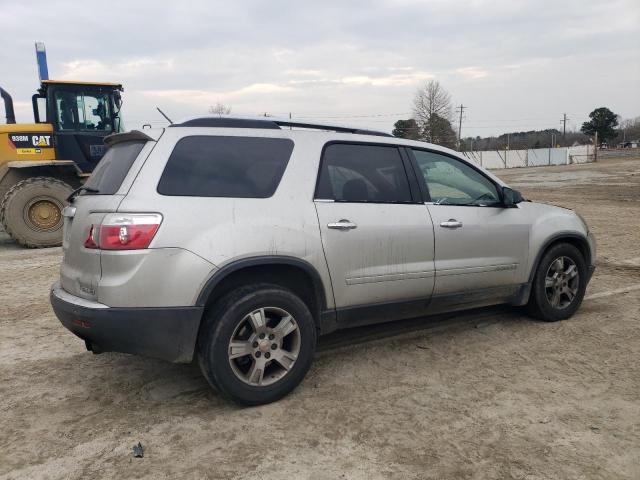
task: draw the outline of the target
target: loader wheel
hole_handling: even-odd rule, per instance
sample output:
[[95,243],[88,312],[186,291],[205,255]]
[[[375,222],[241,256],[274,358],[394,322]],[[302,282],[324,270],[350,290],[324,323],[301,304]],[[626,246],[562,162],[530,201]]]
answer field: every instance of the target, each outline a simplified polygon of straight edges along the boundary
[[66,204],[66,199],[73,190],[71,186],[60,180],[48,177],[34,177],[19,182],[8,191],[0,205],[0,218],[7,233],[21,245],[32,248],[59,246],[62,242],[62,229],[63,223],[62,210]]

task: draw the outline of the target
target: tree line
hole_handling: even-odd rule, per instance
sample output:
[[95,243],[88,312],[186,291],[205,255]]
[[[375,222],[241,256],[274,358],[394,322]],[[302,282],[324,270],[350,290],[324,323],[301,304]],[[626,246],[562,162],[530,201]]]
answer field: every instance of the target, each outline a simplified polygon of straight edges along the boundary
[[607,107],[596,108],[589,116],[589,120],[584,122],[579,132],[572,131],[562,132],[556,128],[505,133],[499,136],[479,137],[464,137],[459,140],[454,127],[454,113],[450,94],[435,80],[430,80],[416,91],[413,102],[413,117],[396,121],[392,134],[397,137],[423,141],[459,150],[489,150],[512,149],[543,148],[553,146],[570,146],[576,144],[592,144],[597,133],[598,143],[614,146],[623,142],[640,139],[640,117],[620,122],[619,117]]

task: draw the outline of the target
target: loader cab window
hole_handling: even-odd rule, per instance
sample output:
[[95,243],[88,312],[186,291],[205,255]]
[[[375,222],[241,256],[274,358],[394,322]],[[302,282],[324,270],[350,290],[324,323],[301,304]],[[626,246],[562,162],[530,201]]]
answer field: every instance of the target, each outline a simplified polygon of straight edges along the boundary
[[46,97],[36,94],[32,97],[32,101],[34,113],[34,119],[36,123],[47,123],[49,120],[47,116],[47,101]]
[[108,93],[58,90],[55,93],[55,101],[57,126],[60,131],[96,131],[109,132],[113,130],[112,122],[111,105]]

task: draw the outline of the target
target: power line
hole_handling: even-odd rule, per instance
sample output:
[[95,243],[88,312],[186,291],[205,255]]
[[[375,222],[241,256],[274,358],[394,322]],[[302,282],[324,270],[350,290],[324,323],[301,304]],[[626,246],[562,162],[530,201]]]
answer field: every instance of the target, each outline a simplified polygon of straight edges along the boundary
[[[406,117],[411,118],[413,112],[382,113],[376,114],[318,114],[314,113],[268,112],[271,115],[287,117],[291,114],[294,117],[300,119],[314,118],[323,119],[344,119],[396,117]],[[482,124],[490,123],[486,127],[496,126],[500,123],[525,122],[531,121],[537,124],[541,122],[552,122],[554,119],[547,117],[532,117],[528,118],[498,119],[489,119],[485,120],[479,119],[473,121]],[[127,117],[131,121],[142,121],[142,118],[132,117]],[[241,116],[241,113],[234,113],[234,116]],[[248,115],[256,116],[256,113],[248,113]],[[264,116],[264,112],[261,112],[257,115]],[[571,119],[567,115],[567,120]],[[457,106],[456,111],[460,108]],[[463,106],[463,109],[468,108]]]
[[296,118],[307,119],[307,118],[334,119],[338,119],[345,118],[343,119],[356,118],[365,118],[388,117],[399,117],[413,115],[413,112],[401,112],[399,113],[376,114],[364,115],[326,115],[304,114],[296,114]]

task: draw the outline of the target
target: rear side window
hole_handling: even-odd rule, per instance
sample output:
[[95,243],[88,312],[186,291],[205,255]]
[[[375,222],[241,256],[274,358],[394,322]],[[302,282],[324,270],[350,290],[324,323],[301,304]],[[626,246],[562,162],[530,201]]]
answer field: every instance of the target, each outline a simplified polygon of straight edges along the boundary
[[325,148],[320,171],[316,196],[319,199],[331,199],[342,202],[403,203],[412,202],[408,180],[400,153],[396,147],[358,144],[331,144]]
[[294,147],[291,139],[241,137],[192,136],[184,138],[178,142],[168,160],[158,186],[158,192],[163,195],[176,196],[227,197],[244,198],[266,198],[272,196],[280,182]]
[[113,195],[117,192],[135,160],[147,141],[129,141],[112,145],[107,151],[94,170],[91,176],[85,184],[85,187],[98,190],[97,194]]

